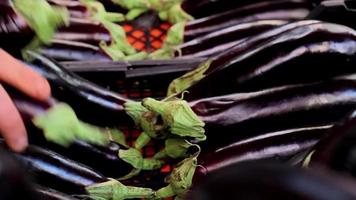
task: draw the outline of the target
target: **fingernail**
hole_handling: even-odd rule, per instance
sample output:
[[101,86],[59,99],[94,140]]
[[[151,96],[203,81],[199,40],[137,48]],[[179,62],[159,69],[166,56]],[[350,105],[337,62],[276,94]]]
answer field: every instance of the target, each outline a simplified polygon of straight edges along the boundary
[[26,136],[22,136],[24,137],[17,137],[15,141],[14,142],[13,147],[12,147],[14,151],[18,152],[22,152],[23,151],[27,148],[28,145],[28,141]]

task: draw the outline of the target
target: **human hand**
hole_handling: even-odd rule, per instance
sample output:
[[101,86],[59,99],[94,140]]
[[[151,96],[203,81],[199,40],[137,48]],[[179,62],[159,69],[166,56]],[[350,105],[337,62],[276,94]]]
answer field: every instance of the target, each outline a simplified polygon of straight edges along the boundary
[[[50,87],[46,79],[42,77],[34,71],[17,60],[0,48],[0,81],[9,85],[15,88],[34,99],[42,101],[48,99],[50,95]],[[20,115],[10,97],[7,93],[3,86],[0,85],[0,133],[3,137],[10,148],[15,151],[20,152],[26,148],[28,143],[26,131],[23,121]]]

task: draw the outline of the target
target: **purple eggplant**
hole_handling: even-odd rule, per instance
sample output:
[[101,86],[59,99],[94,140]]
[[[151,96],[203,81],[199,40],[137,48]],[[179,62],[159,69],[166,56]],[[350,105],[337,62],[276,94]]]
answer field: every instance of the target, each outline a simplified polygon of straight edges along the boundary
[[[118,178],[124,176],[130,172],[133,168],[132,166],[120,158],[119,154],[119,150],[124,149],[128,149],[114,142],[111,142],[104,146],[100,146],[83,141],[78,140],[71,143],[64,147],[51,141],[47,141],[43,134],[43,130],[38,128],[33,125],[33,120],[47,112],[49,110],[55,107],[58,103],[55,99],[51,99],[46,102],[39,102],[34,100],[19,93],[13,89],[7,87],[7,89],[18,110],[27,126],[26,127],[29,133],[29,140],[31,144],[34,144],[54,150],[64,156],[82,163],[98,171],[106,176]],[[113,130],[103,128],[103,133],[110,134],[113,139],[120,139],[119,136],[112,132]],[[120,141],[124,146],[126,141]]]
[[33,190],[33,180],[28,175],[23,168],[23,165],[20,164],[12,154],[8,153],[4,148],[0,148],[0,199],[6,200],[15,199],[23,199],[36,200],[38,199],[36,194]]
[[0,48],[13,52],[24,47],[31,41],[35,34],[29,26],[23,17],[18,14],[14,9],[12,5],[11,0],[4,0],[0,2]]
[[355,141],[356,133],[356,124],[355,111],[350,116],[341,121],[337,126],[330,131],[328,133],[310,152],[306,158],[304,164],[309,166],[313,168],[318,167],[328,168],[338,172],[356,177],[356,173],[355,150],[356,145]]
[[192,188],[191,192],[183,199],[188,200],[208,200],[231,199],[251,200],[264,199],[268,200],[285,199],[297,200],[301,199],[308,200],[332,200],[336,199],[343,200],[350,200],[356,198],[356,194],[354,190],[355,182],[346,177],[344,177],[327,170],[306,170],[295,168],[285,165],[266,162],[250,162],[248,163],[241,163],[228,167],[222,168],[218,171],[209,175],[205,178],[201,180],[201,183]]
[[[179,50],[176,56],[183,55],[192,54],[196,53],[200,51],[207,50],[223,44],[235,42],[244,38],[246,38],[271,29],[276,27],[287,23],[289,21],[283,20],[261,20],[245,23],[240,24],[214,32],[210,34],[200,37],[182,44],[177,47]],[[228,47],[224,50],[229,49]]]
[[286,162],[293,156],[301,152],[308,150],[315,145],[326,132],[331,129],[332,125],[324,125],[326,126],[307,127],[297,128],[269,133],[262,134],[258,136],[246,139],[227,145],[223,147],[217,148],[212,151],[206,152],[204,150],[198,158],[198,163],[203,167],[198,167],[195,176],[196,179],[207,174],[213,173],[217,170],[240,162],[262,160],[269,160],[273,161]]
[[76,200],[76,198],[49,188],[38,186],[36,186],[35,189],[35,191],[37,195],[37,200]]
[[186,42],[201,35],[206,35],[206,34],[242,23],[250,22],[258,20],[299,20],[303,19],[309,14],[308,5],[304,0],[295,0],[291,1],[287,0],[285,1],[268,1],[260,2],[236,9],[222,13],[191,21],[187,23],[185,27],[185,31],[184,36]]
[[107,181],[107,178],[83,165],[76,162],[68,159],[56,153],[49,150],[34,146],[29,146],[25,153],[16,155],[19,161],[25,164],[27,169],[31,171],[34,175],[39,184],[42,184],[55,189],[59,191],[68,193],[73,194],[80,194],[85,193],[85,187],[98,183]]
[[[51,60],[46,57],[33,52],[28,55],[31,55],[35,58],[34,63],[29,65],[49,80],[54,97],[61,101],[66,102],[71,105],[78,115],[79,118],[90,123],[105,126],[116,126],[123,124],[131,123],[131,121],[124,111],[123,104],[131,100],[92,83],[84,79],[65,69],[57,63]],[[113,119],[109,121],[106,119]]]
[[[243,39],[219,45],[216,46],[205,50],[200,51],[185,55],[179,57],[182,58],[190,59],[197,58],[208,58],[213,57],[220,54],[228,49],[232,48],[237,45],[247,40],[249,38],[245,38]],[[177,56],[180,53],[176,53]]]
[[[247,0],[234,1],[228,0],[185,0],[184,2],[183,0],[182,8],[187,12],[197,18],[199,18],[206,17],[213,14],[217,14],[223,12],[236,8],[237,8],[248,5],[257,3],[262,1],[263,2],[265,0],[257,0],[253,1]],[[310,4],[311,7],[318,5],[319,1],[320,0],[307,0],[306,2]]]
[[[320,21],[312,20],[304,20],[295,22],[284,25],[249,38],[242,42],[237,44],[231,48],[222,53],[211,58],[207,65],[207,69],[203,66],[173,81],[169,87],[168,92],[169,95],[183,91],[187,89],[191,89],[194,84],[197,84],[202,78],[207,76],[211,73],[217,70],[221,67],[228,61],[252,49],[256,48],[262,44],[267,42],[278,35],[282,34],[297,28],[314,24],[321,23]],[[201,98],[201,97],[197,95],[189,94],[188,99]],[[183,88],[180,87],[181,82],[187,82],[188,85]],[[198,77],[202,72],[203,77]],[[200,68],[205,68],[201,70]],[[198,76],[196,79],[195,76]]]
[[356,23],[354,19],[356,18],[356,6],[353,0],[347,1],[349,0],[342,0],[338,1],[332,0],[327,0],[329,1],[324,1],[309,14],[308,19],[315,19],[328,22],[342,24],[353,28],[356,29]]
[[356,107],[356,82],[352,80],[334,80],[318,83],[290,86],[268,89],[257,92],[247,93],[240,93],[224,96],[208,98],[195,101],[189,103],[192,109],[205,124],[206,135],[209,139],[202,144],[202,146],[209,149],[217,146],[221,146],[263,133],[309,126],[321,126],[335,123],[344,117]]
[[97,46],[81,42],[74,41],[68,40],[64,40],[54,39],[49,47],[44,47],[39,50],[42,54],[58,61],[80,61],[84,60],[88,61],[92,60],[93,61],[107,61],[111,60],[111,58],[101,51],[99,47]]
[[354,73],[355,71],[353,66],[356,62],[356,31],[347,27],[341,25],[326,23],[317,23],[298,27],[271,37],[270,39],[251,48],[246,49],[244,45],[251,47],[248,40],[236,46],[232,49],[222,54],[213,60],[211,65],[203,66],[196,70],[198,79],[195,79],[195,74],[192,72],[174,81],[170,87],[170,92],[182,86],[180,84],[184,82],[192,85],[181,89],[188,90],[190,93],[186,95],[186,99],[192,99],[232,93],[237,92],[249,92],[277,86],[312,82],[330,79],[337,76]]

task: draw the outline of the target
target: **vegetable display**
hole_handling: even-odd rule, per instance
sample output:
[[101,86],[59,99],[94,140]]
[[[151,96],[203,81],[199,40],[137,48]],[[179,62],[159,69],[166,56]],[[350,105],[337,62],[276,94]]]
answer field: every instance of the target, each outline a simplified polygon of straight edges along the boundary
[[27,129],[29,146],[23,153],[12,152],[0,137],[0,186],[0,199],[109,200],[140,199],[307,199],[313,200],[356,199],[354,188],[356,184],[354,154],[356,128],[356,46],[355,13],[356,3],[352,0],[260,0],[256,1],[246,0],[235,1],[221,0],[5,0],[0,3],[0,46],[48,80],[52,93],[48,100],[37,101],[2,83],[22,117]]

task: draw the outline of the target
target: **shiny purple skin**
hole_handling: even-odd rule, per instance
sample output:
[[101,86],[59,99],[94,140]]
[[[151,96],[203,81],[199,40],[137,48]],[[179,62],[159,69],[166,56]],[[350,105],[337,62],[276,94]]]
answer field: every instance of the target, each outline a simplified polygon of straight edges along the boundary
[[2,0],[0,3],[0,47],[8,51],[12,52],[22,48],[26,46],[31,40],[34,36],[34,33],[28,25],[23,17],[22,17],[16,13],[13,7],[11,0]]
[[45,185],[56,190],[70,194],[85,194],[85,187],[98,183],[104,182],[108,180],[106,177],[84,165],[77,162],[69,159],[47,149],[42,148],[37,146],[29,146],[25,152],[21,154],[16,154],[17,159],[21,162],[25,164],[27,170],[33,174],[39,184]]
[[285,24],[289,21],[283,20],[258,20],[252,22],[244,23],[229,27],[195,39],[184,43],[178,46],[179,52],[176,53],[183,55],[192,54],[202,51],[209,50],[216,46],[221,45],[243,39],[258,34],[276,27]]
[[50,59],[44,56],[37,55],[37,57],[34,62],[30,67],[48,79],[51,85],[53,96],[60,101],[67,102],[76,112],[76,113],[81,120],[97,125],[106,126],[112,126],[116,127],[123,124],[127,125],[128,124],[133,123],[129,116],[125,113],[123,104],[131,100],[90,82],[67,70],[57,63]]
[[352,176],[356,179],[356,162],[355,158],[356,136],[356,116],[354,111],[350,116],[342,121],[330,131],[328,133],[310,152],[312,152],[309,165],[311,167],[322,167],[330,169],[348,175]]
[[356,29],[356,20],[355,22],[356,14],[356,5],[353,0],[342,0],[338,1],[330,0],[326,0],[328,1],[324,1],[309,14],[308,19],[315,19],[324,21],[334,23],[342,24],[354,28],[352,29]]
[[191,21],[186,24],[184,36],[186,42],[197,37],[203,35],[242,23],[250,22],[258,20],[299,20],[303,19],[307,16],[309,12],[307,3],[302,0],[287,0],[283,1],[270,1],[260,2],[255,4],[249,5],[225,12],[199,19]]
[[229,167],[223,168],[215,173],[211,174],[202,180],[201,184],[197,185],[191,189],[190,193],[183,200],[215,200],[228,199],[251,200],[305,200],[351,200],[356,198],[356,194],[354,189],[356,186],[353,180],[328,170],[312,170],[297,168],[282,164],[267,162],[251,162],[247,163],[240,163]]
[[327,126],[306,127],[298,128],[263,134],[236,142],[214,150],[209,152],[204,152],[198,157],[198,161],[201,166],[197,168],[195,178],[198,179],[210,173],[213,173],[217,170],[241,162],[249,161],[266,160],[284,162],[294,155],[309,149],[314,146],[327,131],[331,129],[332,125],[325,125]]
[[[189,92],[185,97],[190,100],[200,98],[212,96],[228,94],[238,92],[245,92],[256,91],[267,88],[291,84],[308,83],[316,81],[325,80],[338,76],[355,73],[356,53],[356,31],[341,25],[326,23],[317,23],[298,27],[271,37],[268,40],[262,39],[263,42],[253,46],[249,40],[236,46],[231,50],[216,57],[210,67],[205,73],[205,77],[194,85],[187,89]],[[255,39],[253,36],[251,40]]]
[[98,46],[101,41],[108,42],[112,41],[111,40],[111,36],[109,32],[101,25],[92,21],[83,19],[74,19],[72,18],[69,26],[60,28],[60,30],[55,34],[54,39],[61,40],[67,40],[77,42],[81,42],[90,44]]
[[[237,1],[225,0],[184,0],[182,6],[183,9],[187,12],[192,15],[196,18],[200,18],[209,16],[215,14],[220,13],[236,8],[242,7],[248,5],[255,4],[260,2],[264,2],[266,0],[241,0]],[[309,3],[311,8],[317,5],[319,0],[307,0],[308,5]],[[272,0],[275,1],[277,0]]]
[[329,82],[291,86],[287,86],[250,93],[240,93],[229,95],[198,100],[190,103],[193,110],[206,124],[205,126],[206,134],[209,139],[201,144],[204,148],[212,149],[226,145],[233,141],[235,142],[264,133],[309,126],[320,126],[335,123],[344,117],[356,107],[356,82],[352,80],[334,80]]
[[247,40],[249,38],[245,38],[243,39],[219,45],[208,49],[196,52],[179,57],[180,58],[192,59],[195,58],[210,58],[220,54],[224,52],[228,49],[232,48],[237,45]]
[[37,195],[37,200],[77,200],[76,198],[49,188],[41,187],[37,186],[35,189],[35,191]]

